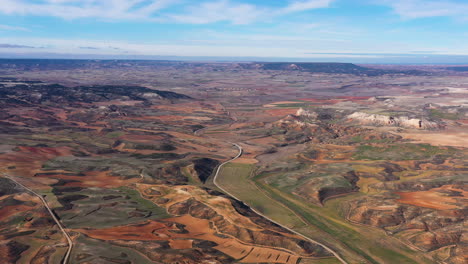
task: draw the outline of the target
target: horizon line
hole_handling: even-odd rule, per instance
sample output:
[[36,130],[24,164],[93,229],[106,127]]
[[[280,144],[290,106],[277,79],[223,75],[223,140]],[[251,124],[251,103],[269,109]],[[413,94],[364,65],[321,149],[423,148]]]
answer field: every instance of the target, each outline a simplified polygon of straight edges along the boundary
[[[45,54],[35,53],[16,53],[12,54],[4,53],[0,53],[0,60],[68,60],[97,61],[156,61],[179,62],[193,62],[216,63],[253,63],[257,62],[274,63],[343,63],[366,64],[399,65],[468,65],[468,55],[452,55],[430,54],[414,54],[406,61],[402,60],[398,61],[394,57],[370,58],[347,58],[343,57],[321,58],[293,57],[264,57],[242,56],[188,56],[166,55],[134,55],[82,54],[75,54],[49,53]],[[410,61],[417,56],[422,56],[427,59],[429,55],[433,59],[453,58],[460,59],[464,61]],[[326,53],[329,54],[343,55],[354,54],[364,54],[362,53]],[[373,53],[371,54],[387,55],[391,53]],[[324,54],[322,53],[313,53],[316,54]]]

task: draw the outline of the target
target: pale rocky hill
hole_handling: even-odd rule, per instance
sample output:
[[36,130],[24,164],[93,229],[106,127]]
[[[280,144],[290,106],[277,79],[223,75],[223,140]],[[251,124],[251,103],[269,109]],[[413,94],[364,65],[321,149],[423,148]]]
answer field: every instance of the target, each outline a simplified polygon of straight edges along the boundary
[[366,125],[390,126],[410,128],[429,129],[427,130],[435,129],[439,129],[444,128],[440,124],[423,118],[419,119],[420,118],[411,118],[406,116],[402,116],[398,117],[384,115],[374,114],[370,114],[362,112],[356,112],[347,116],[348,121],[349,120],[357,121],[361,124]]

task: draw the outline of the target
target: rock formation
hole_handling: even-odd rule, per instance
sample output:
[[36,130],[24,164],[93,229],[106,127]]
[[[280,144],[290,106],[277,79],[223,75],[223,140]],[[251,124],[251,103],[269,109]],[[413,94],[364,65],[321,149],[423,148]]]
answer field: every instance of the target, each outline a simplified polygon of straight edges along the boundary
[[361,124],[366,125],[389,126],[412,128],[425,129],[429,130],[436,129],[441,129],[444,127],[439,124],[435,122],[422,118],[420,119],[416,118],[412,118],[405,116],[398,117],[390,116],[375,114],[370,114],[362,112],[356,112],[347,116],[348,121],[349,120],[357,121]]

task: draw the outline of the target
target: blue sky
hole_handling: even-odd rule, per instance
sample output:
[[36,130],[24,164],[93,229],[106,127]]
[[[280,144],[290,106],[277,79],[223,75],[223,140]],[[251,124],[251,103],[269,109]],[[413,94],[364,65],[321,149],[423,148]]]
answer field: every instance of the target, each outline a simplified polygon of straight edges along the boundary
[[376,60],[383,59],[392,61],[431,58],[439,57],[468,58],[468,0],[196,0],[0,0],[0,55],[17,54],[29,55],[66,54],[104,56],[168,56],[286,58],[298,58],[320,60]]

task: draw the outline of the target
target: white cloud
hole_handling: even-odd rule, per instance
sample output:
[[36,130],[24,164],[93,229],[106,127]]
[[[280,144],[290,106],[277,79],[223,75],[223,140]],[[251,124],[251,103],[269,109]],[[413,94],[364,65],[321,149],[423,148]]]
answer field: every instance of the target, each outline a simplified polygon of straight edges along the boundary
[[143,19],[147,18],[155,12],[165,8],[177,1],[169,0],[107,0],[103,1],[99,0],[40,0],[36,1],[14,0],[0,0],[0,12],[9,15],[25,15],[50,16],[59,17],[65,19],[90,18],[119,19]]
[[0,30],[18,31],[30,31],[29,29],[22,27],[14,26],[4,25],[0,24]]
[[214,31],[203,31],[202,37],[206,39],[202,39],[193,36],[191,42],[202,43],[213,45],[229,44],[253,46],[271,46],[273,45],[289,47],[291,48],[296,47],[300,47],[313,46],[320,43],[321,45],[333,43],[340,43],[347,42],[347,40],[336,38],[331,38],[323,34],[311,34],[307,35],[301,34],[287,34],[286,32],[283,34],[261,34],[257,33],[253,34],[245,33],[240,34],[238,33],[222,33]]
[[176,14],[167,16],[171,19],[181,23],[202,24],[223,21],[229,21],[234,24],[248,24],[256,20],[261,16],[265,15],[267,11],[250,4],[236,4],[226,0],[220,0],[222,1],[204,2],[196,6],[188,7],[186,12],[183,14]]
[[[197,24],[204,24],[224,21],[234,24],[249,24],[258,21],[271,19],[278,16],[314,9],[328,7],[333,0],[295,0],[284,6],[275,8],[229,0],[188,1],[178,0],[33,0],[0,0],[0,13],[11,15],[24,15],[47,16],[59,17],[64,19],[95,18],[117,20],[128,19],[149,20],[163,22],[171,22]],[[185,11],[165,14],[164,9],[175,5]]]
[[29,48],[27,49],[35,48],[35,47],[23,45],[13,44],[8,44],[0,43],[0,48],[5,49],[18,49]]
[[334,0],[310,0],[306,1],[295,1],[291,3],[280,11],[283,13],[288,13],[304,11],[312,9],[323,8],[328,8],[333,1]]
[[429,17],[454,17],[462,19],[466,19],[468,16],[468,2],[459,2],[443,0],[442,1],[438,0],[383,0],[382,3],[391,7],[397,14],[403,18],[409,19],[413,19]]
[[272,8],[268,7],[236,2],[228,0],[216,0],[218,1],[203,2],[198,5],[188,7],[185,13],[180,14],[168,15],[171,19],[181,23],[185,23],[202,24],[225,21],[234,24],[249,24],[258,21],[268,20],[279,16],[308,10],[328,7],[334,0],[320,0],[294,1],[283,7],[277,8]]
[[[268,47],[236,46],[225,43],[220,45],[192,44],[182,44],[178,43],[164,44],[153,43],[151,44],[141,44],[118,41],[108,42],[110,41],[75,39],[76,40],[60,39],[30,38],[14,38],[18,46],[24,43],[29,43],[46,47],[40,52],[47,52],[65,54],[93,54],[120,55],[125,54],[138,55],[187,56],[246,56],[270,56],[273,54],[281,54],[295,56],[304,54],[307,51],[303,49],[297,50],[292,50],[285,47]],[[13,40],[6,38],[0,38],[0,43],[8,43]],[[20,52],[36,52],[36,50],[23,48]],[[79,48],[81,47],[92,47],[92,50]]]
[[[416,43],[401,43],[395,42],[387,43],[369,42],[365,41],[361,43],[347,42],[344,50],[343,43],[339,40],[300,36],[262,35],[233,35],[221,35],[216,39],[198,39],[183,41],[163,41],[147,43],[138,43],[126,41],[113,41],[98,39],[62,39],[19,37],[0,37],[0,43],[13,43],[17,46],[27,46],[31,48],[17,48],[17,52],[29,53],[39,52],[32,47],[41,47],[40,52],[47,53],[74,54],[119,55],[141,55],[180,56],[221,56],[242,57],[246,56],[257,57],[310,57],[324,56],[336,56],[335,53],[348,53],[342,55],[356,55],[355,53],[374,55],[378,53],[392,53],[396,54],[409,53],[422,47]],[[436,54],[468,54],[467,47],[461,44],[459,46],[441,47],[426,47]],[[7,50],[11,53],[13,49],[11,45]],[[200,31],[200,36],[205,35]]]

